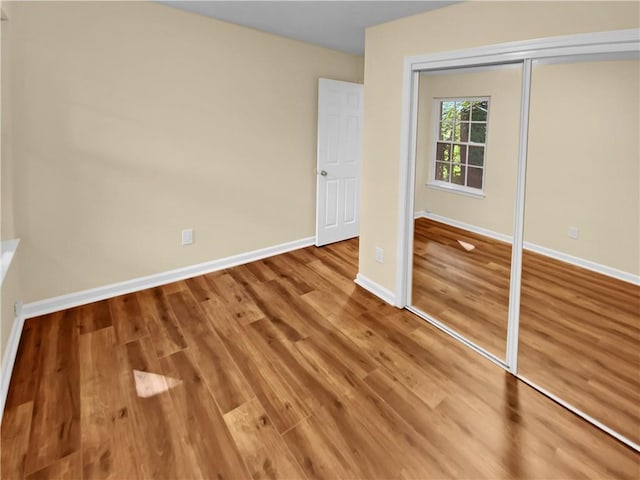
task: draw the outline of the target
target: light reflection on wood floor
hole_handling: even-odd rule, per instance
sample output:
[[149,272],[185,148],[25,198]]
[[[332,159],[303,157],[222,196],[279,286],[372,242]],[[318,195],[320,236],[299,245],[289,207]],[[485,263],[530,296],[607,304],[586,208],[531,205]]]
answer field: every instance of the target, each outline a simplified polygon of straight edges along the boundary
[[[519,373],[640,445],[640,287],[524,250],[523,255],[523,273],[519,351]],[[464,336],[497,356],[504,358],[506,341],[511,245],[428,219],[416,219],[414,242],[413,304],[435,317]],[[469,252],[459,244],[460,239],[476,247]]]
[[[33,319],[25,324],[2,427],[2,478],[222,479],[263,478],[492,478],[638,478],[638,455],[408,312],[388,306],[353,283],[357,270],[357,239],[318,249],[311,247],[239,267]],[[136,377],[147,387],[137,390]]]

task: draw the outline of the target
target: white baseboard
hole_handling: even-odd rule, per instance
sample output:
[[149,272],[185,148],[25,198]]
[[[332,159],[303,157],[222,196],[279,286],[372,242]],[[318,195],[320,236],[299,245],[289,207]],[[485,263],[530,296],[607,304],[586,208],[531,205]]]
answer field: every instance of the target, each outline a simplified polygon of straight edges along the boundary
[[426,218],[451,226],[470,231],[477,234],[508,243],[512,243],[512,237],[504,234],[480,227],[455,220],[428,212],[424,211],[416,213],[415,218]]
[[102,300],[109,298],[166,284],[220,270],[255,261],[294,250],[314,245],[316,237],[308,237],[301,239],[208,262],[207,262],[130,280],[100,287],[51,298],[25,304],[22,311],[23,317],[26,319]]
[[371,293],[385,301],[387,303],[395,307],[397,307],[396,297],[394,293],[368,278],[360,273],[358,273],[354,282]]
[[[573,265],[620,280],[636,285],[640,286],[640,276],[600,264],[551,249],[529,242],[524,241],[524,249],[536,253]],[[497,232],[472,225],[428,212],[415,212],[415,218],[427,218],[448,225],[455,227],[508,243],[512,243],[512,239],[510,236]]]
[[16,313],[2,360],[1,376],[0,381],[0,422],[1,422],[5,407],[12,373],[15,362],[17,356],[18,348],[25,320],[22,311],[22,304],[16,302]]
[[640,276],[590,261],[561,252],[550,249],[528,242],[524,242],[524,249],[567,263],[610,277],[635,285],[640,286]]

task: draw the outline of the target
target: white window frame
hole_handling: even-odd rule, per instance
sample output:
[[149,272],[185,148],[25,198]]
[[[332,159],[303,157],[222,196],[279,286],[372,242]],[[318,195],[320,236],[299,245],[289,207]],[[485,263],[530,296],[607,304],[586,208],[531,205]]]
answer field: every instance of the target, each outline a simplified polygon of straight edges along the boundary
[[[473,197],[484,198],[485,194],[484,188],[486,184],[486,172],[487,150],[489,131],[489,117],[491,109],[491,101],[490,96],[470,96],[468,97],[435,97],[433,100],[433,147],[431,152],[429,177],[427,183],[428,187],[440,189],[454,193],[458,193]],[[471,102],[487,101],[487,114],[485,122],[477,122],[486,124],[485,143],[479,143],[471,142],[471,126],[474,122],[470,119],[469,138],[467,142],[445,141],[440,141],[440,104],[447,101],[460,102],[468,101]],[[447,182],[436,179],[436,163],[437,147],[438,143],[448,143],[452,145],[464,145],[467,149],[465,166],[468,167],[469,147],[478,146],[484,147],[484,155],[482,169],[482,188],[478,188],[455,184],[451,182]],[[465,174],[465,184],[466,182],[466,172]]]

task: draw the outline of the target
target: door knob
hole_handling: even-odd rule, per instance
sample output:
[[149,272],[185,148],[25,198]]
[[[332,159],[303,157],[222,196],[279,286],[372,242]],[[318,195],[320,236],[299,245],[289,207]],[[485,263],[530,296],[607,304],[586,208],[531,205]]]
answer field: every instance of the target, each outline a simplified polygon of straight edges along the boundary
[[327,176],[327,172],[324,170],[323,169],[320,173],[321,176]]

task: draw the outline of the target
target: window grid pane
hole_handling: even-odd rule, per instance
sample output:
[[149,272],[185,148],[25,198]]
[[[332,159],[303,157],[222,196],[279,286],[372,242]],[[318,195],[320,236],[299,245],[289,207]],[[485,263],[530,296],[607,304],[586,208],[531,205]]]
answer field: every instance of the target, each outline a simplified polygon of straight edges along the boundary
[[436,150],[436,161],[450,161],[451,157],[451,144],[449,143],[438,142]]
[[483,169],[481,168],[468,167],[467,172],[467,186],[474,188],[482,188],[483,182]]
[[452,140],[453,128],[453,123],[447,121],[444,121],[440,122],[440,130],[439,139],[444,141],[448,141]]
[[482,101],[480,102],[474,102],[472,107],[471,118],[472,121],[481,121],[486,122],[487,118],[488,106],[488,101]]
[[484,144],[486,139],[486,124],[482,123],[472,124],[471,127],[470,141],[473,143],[477,143]]
[[439,101],[438,138],[436,142],[436,149],[434,163],[434,179],[439,182],[451,184],[478,190],[483,189],[483,181],[488,109],[488,100],[481,100],[446,99]]
[[451,183],[458,185],[465,186],[466,182],[466,168],[464,165],[454,164],[452,168],[451,177]]
[[468,154],[468,165],[478,166],[482,167],[484,164],[484,146],[470,146]]
[[451,163],[447,162],[436,162],[436,167],[435,176],[436,180],[441,181],[448,182],[450,181],[451,167]]

